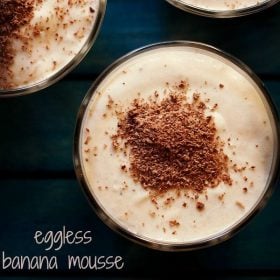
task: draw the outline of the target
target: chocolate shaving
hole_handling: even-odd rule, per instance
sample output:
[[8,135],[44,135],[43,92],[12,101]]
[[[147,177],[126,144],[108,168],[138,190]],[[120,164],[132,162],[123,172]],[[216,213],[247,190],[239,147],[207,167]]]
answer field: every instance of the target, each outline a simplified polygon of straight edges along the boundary
[[32,19],[33,15],[34,4],[34,0],[1,0],[0,3],[0,89],[12,88],[12,79],[13,73],[11,72],[10,67],[12,65],[14,57],[14,50],[11,42],[13,38],[17,38],[17,32],[20,28],[28,23]]
[[231,186],[232,182],[228,172],[228,158],[223,152],[223,144],[217,134],[217,130],[213,118],[206,115],[206,105],[200,98],[199,94],[194,94],[192,103],[188,103],[186,99],[187,83],[182,80],[178,85],[170,90],[169,96],[160,101],[154,100],[145,101],[140,99],[135,99],[128,110],[122,114],[118,114],[119,121],[117,133],[112,136],[113,147],[116,152],[124,151],[129,155],[130,165],[129,171],[134,180],[141,183],[144,188],[151,191],[160,194],[172,189],[187,189],[197,192],[201,192],[207,188],[215,187],[222,182]]
[[200,211],[202,211],[203,210],[205,206],[204,203],[201,202],[197,202],[196,204],[196,208]]

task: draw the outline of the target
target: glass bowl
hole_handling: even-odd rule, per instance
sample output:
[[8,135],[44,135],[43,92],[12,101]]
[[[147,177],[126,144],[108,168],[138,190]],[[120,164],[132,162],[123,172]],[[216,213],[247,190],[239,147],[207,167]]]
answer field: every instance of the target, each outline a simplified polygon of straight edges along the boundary
[[[79,64],[89,51],[95,41],[102,23],[106,8],[106,0],[98,0],[98,6],[93,8],[89,6],[89,15],[94,14],[95,18],[88,34],[83,33],[85,29],[81,27],[73,27],[72,22],[79,22],[76,14],[70,15],[74,19],[69,22],[68,27],[69,30],[64,31],[63,35],[59,38],[52,38],[57,41],[64,36],[66,37],[64,44],[70,46],[69,39],[72,35],[69,34],[73,32],[73,36],[81,40],[81,46],[77,48],[74,44],[73,46],[77,49],[74,51],[70,49],[65,51],[65,48],[62,49],[69,54],[69,58],[67,58],[52,72],[51,72],[43,78],[37,78],[23,86],[19,85],[12,88],[0,88],[0,97],[11,97],[30,94],[46,88],[60,80],[75,68]],[[47,36],[53,36],[44,34],[49,30],[56,33],[55,24],[51,25],[47,19],[44,28],[47,30],[42,29],[42,40],[49,40]],[[87,14],[83,19],[85,23],[89,22]],[[58,20],[59,25],[62,21],[64,27],[63,19],[57,20],[60,15],[58,14],[58,17],[54,21]],[[37,60],[39,64],[36,68],[40,68],[40,61]],[[26,63],[32,63],[30,58]],[[57,53],[59,52],[52,46]],[[61,54],[56,56],[58,59]],[[48,47],[46,42],[46,44],[46,50]],[[54,17],[54,14],[49,17]],[[82,10],[82,7],[78,8]],[[62,50],[58,51],[62,53]],[[56,64],[55,60],[53,64]],[[56,11],[59,13],[59,10]]]
[[168,2],[176,7],[177,7],[185,11],[195,14],[208,17],[219,18],[230,18],[244,16],[259,12],[268,8],[274,5],[280,1],[278,0],[265,0],[260,2],[259,4],[251,5],[245,8],[233,8],[229,9],[221,8],[220,9],[214,8],[213,9],[204,7],[202,5],[188,4],[186,0],[165,0]]
[[[271,194],[277,180],[277,174],[279,166],[279,139],[278,116],[268,93],[260,79],[243,63],[230,55],[214,47],[202,43],[185,41],[172,41],[147,46],[136,50],[126,55],[115,62],[102,73],[93,84],[82,103],[78,114],[74,142],[74,164],[76,175],[89,202],[99,217],[112,229],[132,241],[150,248],[167,251],[183,251],[197,249],[214,245],[230,238],[242,228],[263,208]],[[198,216],[191,239],[185,238],[185,232],[173,239],[173,232],[168,232],[168,237],[164,237],[164,233],[157,226],[164,224],[168,229],[168,221],[175,212],[181,213],[181,200],[175,201],[171,213],[164,209],[165,204],[160,202],[159,208],[155,208],[148,191],[143,188],[139,182],[135,182],[128,173],[122,173],[124,162],[127,158],[120,155],[115,156],[111,141],[117,126],[116,117],[107,117],[118,111],[114,104],[119,102],[123,108],[137,97],[141,91],[143,99],[158,91],[158,85],[167,85],[171,87],[170,81],[174,77],[180,81],[185,74],[190,78],[190,88],[194,93],[198,89],[203,92],[201,86],[206,85],[216,93],[224,92],[221,98],[228,92],[230,99],[232,90],[224,91],[232,85],[237,86],[236,90],[246,94],[249,86],[250,94],[244,99],[256,100],[256,115],[263,113],[265,120],[262,125],[268,125],[270,136],[268,147],[268,155],[263,184],[255,181],[255,187],[250,189],[253,185],[248,186],[248,194],[243,194],[242,189],[238,195],[245,199],[253,199],[245,205],[246,210],[238,209],[243,207],[241,203],[235,203],[236,197],[227,200],[228,205],[235,211],[244,211],[228,222],[222,221],[218,230],[212,230],[209,223],[211,216],[204,221],[207,226],[202,230],[196,232],[195,227],[203,227],[201,212],[197,211],[192,201],[198,198],[189,198],[188,207],[183,217],[193,217],[193,213]],[[219,201],[222,190],[226,190],[226,196],[231,197],[231,193],[241,187],[245,190],[244,183],[242,175],[239,183],[231,187],[220,185],[207,191],[210,203],[204,199],[210,213],[218,204],[218,209],[222,209]],[[233,110],[233,127],[239,123],[238,119],[242,120],[248,117],[253,123],[255,118],[246,110],[255,106],[250,105],[244,112],[242,105],[247,102],[242,99],[240,106],[230,105],[228,110]],[[252,148],[252,156],[259,145],[252,144],[245,140],[244,146]],[[211,217],[219,218],[223,216],[227,217],[230,212],[216,212]],[[153,221],[155,216],[162,220],[158,223]],[[212,75],[212,71],[218,71],[221,75]],[[170,226],[176,226],[175,222],[169,221]],[[223,78],[226,82],[219,85]],[[238,117],[240,113],[244,115],[242,118]],[[265,130],[257,132],[262,135]],[[182,73],[182,69],[186,69],[186,73]],[[139,86],[148,88],[141,90]],[[255,124],[260,124],[257,118]],[[202,69],[203,73],[196,72]],[[211,83],[212,77],[215,84]],[[197,68],[190,65],[198,65]],[[107,112],[108,108],[113,111]],[[141,226],[146,228],[142,230]]]

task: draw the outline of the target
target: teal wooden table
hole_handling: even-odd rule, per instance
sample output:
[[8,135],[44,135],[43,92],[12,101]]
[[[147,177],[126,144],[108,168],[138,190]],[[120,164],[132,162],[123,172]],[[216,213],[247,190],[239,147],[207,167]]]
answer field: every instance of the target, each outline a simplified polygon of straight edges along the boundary
[[[0,100],[0,250],[11,256],[22,255],[35,256],[47,254],[56,256],[61,262],[59,269],[50,271],[42,270],[35,271],[23,270],[0,270],[0,276],[8,279],[23,277],[28,279],[52,276],[57,279],[64,277],[94,277],[98,279],[119,277],[131,279],[136,278],[155,278],[178,272],[187,279],[193,275],[203,274],[224,279],[274,279],[280,277],[280,191],[278,185],[266,208],[241,232],[232,239],[214,247],[193,252],[173,253],[153,251],[130,242],[116,234],[100,221],[91,208],[83,194],[74,174],[72,159],[73,136],[76,117],[81,102],[91,84],[103,69],[119,57],[136,48],[155,42],[171,40],[192,40],[211,44],[232,54],[243,61],[257,73],[264,82],[279,112],[280,106],[280,4],[262,13],[238,19],[214,19],[204,18],[186,13],[175,8],[162,0],[108,0],[107,10],[102,28],[94,47],[75,71],[55,85],[37,94],[24,97]],[[33,237],[35,231],[61,230],[63,226],[74,231],[92,231],[93,242],[84,246],[67,245],[57,252],[52,251],[46,252],[43,247],[35,243]],[[122,270],[99,270],[69,271],[64,262],[66,254],[100,256],[122,256],[126,264]]]

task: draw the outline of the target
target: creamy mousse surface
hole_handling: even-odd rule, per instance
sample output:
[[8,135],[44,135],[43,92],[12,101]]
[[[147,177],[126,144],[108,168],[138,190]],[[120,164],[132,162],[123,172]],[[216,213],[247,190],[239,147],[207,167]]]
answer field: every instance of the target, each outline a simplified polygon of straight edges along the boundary
[[4,0],[0,5],[0,10],[4,21],[0,30],[0,47],[5,50],[0,56],[0,89],[6,89],[15,88],[32,85],[48,78],[66,66],[81,50],[89,38],[96,20],[99,4],[99,0]]
[[191,242],[208,238],[227,230],[247,215],[261,198],[266,186],[272,163],[273,146],[272,127],[265,107],[261,99],[257,88],[249,78],[235,66],[219,56],[208,51],[186,46],[159,47],[139,54],[123,63],[106,76],[96,90],[86,110],[82,124],[80,153],[83,171],[90,190],[100,206],[116,223],[133,234],[158,242],[177,243]]
[[235,10],[242,9],[259,5],[266,1],[267,0],[182,0],[185,4],[192,5],[192,6],[204,9],[215,10],[221,11],[224,10]]

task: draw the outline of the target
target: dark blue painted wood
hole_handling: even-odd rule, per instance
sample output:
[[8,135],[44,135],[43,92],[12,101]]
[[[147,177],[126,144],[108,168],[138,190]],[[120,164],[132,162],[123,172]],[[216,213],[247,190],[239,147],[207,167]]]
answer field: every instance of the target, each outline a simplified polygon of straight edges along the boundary
[[77,74],[90,76],[101,71],[114,60],[130,51],[148,44],[162,41],[173,40],[191,40],[198,41],[214,45],[240,58],[259,74],[274,75],[280,75],[280,57],[279,53],[280,45],[280,5],[277,5],[261,13],[242,18],[228,19],[210,19],[186,13],[172,6],[164,0],[108,0],[108,4],[107,11],[101,31],[94,47],[87,57],[74,73]]
[[[22,177],[44,176],[70,176],[73,168],[72,159],[72,152],[73,136],[76,118],[77,113],[82,100],[91,84],[91,81],[73,80],[65,80],[38,94],[19,98],[0,100],[0,128],[2,132],[0,142],[0,178],[17,176]],[[276,81],[266,81],[266,85],[278,111],[280,114],[280,82]],[[47,175],[46,172],[51,172],[51,174]]]
[[[222,20],[204,18],[188,14],[173,7],[163,0],[109,0],[104,23],[95,45],[88,55],[76,70],[59,83],[37,94],[25,97],[4,100],[0,101],[0,249],[12,255],[39,255],[44,253],[44,248],[34,244],[33,235],[36,230],[60,230],[63,225],[72,230],[92,230],[94,238],[93,243],[86,246],[68,246],[55,254],[62,260],[67,253],[85,255],[121,255],[125,258],[126,266],[122,276],[126,275],[130,278],[153,278],[159,274],[166,276],[167,272],[179,271],[188,278],[190,271],[207,271],[208,276],[220,275],[220,279],[271,279],[280,275],[280,232],[279,203],[280,193],[278,188],[264,211],[257,216],[249,226],[232,239],[215,247],[195,252],[175,253],[158,252],[135,245],[113,232],[98,219],[90,207],[75,179],[72,162],[72,144],[76,115],[81,102],[93,80],[115,59],[136,48],[152,43],[169,40],[194,40],[212,44],[240,58],[259,74],[264,81],[280,114],[280,36],[280,4],[259,14],[243,18]],[[113,272],[102,271],[94,274],[99,279],[116,276]],[[62,264],[57,280],[64,276],[77,276],[77,274],[67,274]],[[28,279],[35,279],[27,271],[13,274],[15,276],[26,275]],[[0,271],[0,277],[9,275]]]
[[[210,248],[193,252],[173,253],[154,251],[132,243],[115,233],[101,222],[89,205],[75,180],[64,180],[28,180],[24,181],[12,180],[3,180],[1,187],[0,210],[2,214],[0,219],[1,225],[0,237],[1,243],[1,249],[11,256],[18,255],[56,255],[60,261],[60,266],[62,270],[66,268],[63,262],[68,254],[97,256],[102,255],[120,255],[124,257],[126,265],[125,273],[130,275],[148,277],[150,273],[163,275],[167,272],[171,272],[177,270],[185,274],[190,270],[201,270],[228,271],[244,271],[248,274],[260,273],[278,270],[280,266],[280,218],[277,214],[279,209],[280,190],[277,189],[267,206],[246,228],[230,240]],[[78,245],[65,246],[57,252],[51,251],[47,253],[44,246],[35,244],[33,237],[36,230],[40,230],[44,232],[51,230],[56,231],[61,229],[64,224],[68,230],[79,231],[77,230],[92,231],[93,241],[87,245]],[[144,264],[148,269],[143,269]]]

